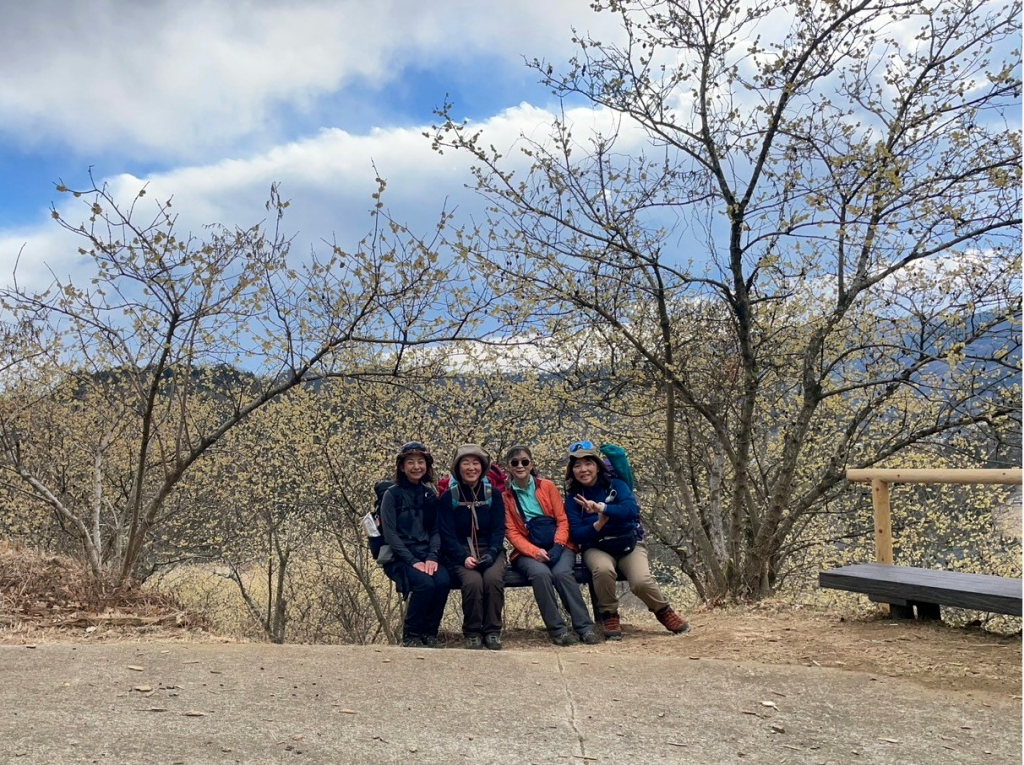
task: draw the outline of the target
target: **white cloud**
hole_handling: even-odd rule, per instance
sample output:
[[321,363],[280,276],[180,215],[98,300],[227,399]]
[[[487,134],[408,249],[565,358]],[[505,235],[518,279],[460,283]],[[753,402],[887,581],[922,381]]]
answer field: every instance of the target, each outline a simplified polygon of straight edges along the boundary
[[[202,226],[212,223],[248,226],[266,217],[264,206],[271,184],[279,182],[282,195],[293,203],[285,219],[285,231],[296,234],[295,247],[301,253],[336,235],[340,246],[353,246],[370,228],[371,195],[376,189],[374,167],[389,182],[384,201],[398,221],[409,223],[414,233],[429,234],[442,207],[458,207],[459,220],[483,219],[483,202],[477,194],[464,186],[471,181],[467,154],[447,150],[442,156],[432,151],[423,127],[379,129],[357,136],[338,129],[324,129],[318,135],[278,146],[253,156],[182,168],[142,178],[124,174],[104,180],[116,200],[127,206],[144,186],[148,196],[138,205],[143,218],[153,202],[173,198],[173,208],[179,217],[178,230],[201,234]],[[0,284],[9,283],[15,256],[21,251],[19,281],[39,287],[50,281],[49,270],[64,278],[86,265],[76,251],[82,241],[50,222],[0,233]],[[524,162],[514,148],[521,134],[541,143],[546,139],[554,113],[528,104],[520,104],[476,125],[508,158],[509,162]],[[583,108],[569,111],[565,116],[579,126],[580,137],[595,125],[608,132],[613,123],[609,114]],[[58,211],[74,226],[89,216],[82,199],[60,197]],[[640,132],[623,130],[623,145],[641,140]]]
[[287,111],[301,111],[357,82],[376,86],[403,78],[406,66],[438,65],[452,67],[453,75],[483,53],[522,70],[522,55],[566,55],[573,24],[614,26],[611,14],[593,14],[582,0],[557,0],[543,4],[524,0],[495,3],[459,0],[425,3],[414,0],[298,0],[286,3],[257,0],[236,3],[109,0],[71,3],[44,0],[7,7],[0,35],[0,131],[25,147],[55,140],[84,153],[109,150],[149,158],[206,158],[245,139],[254,147],[280,140]]

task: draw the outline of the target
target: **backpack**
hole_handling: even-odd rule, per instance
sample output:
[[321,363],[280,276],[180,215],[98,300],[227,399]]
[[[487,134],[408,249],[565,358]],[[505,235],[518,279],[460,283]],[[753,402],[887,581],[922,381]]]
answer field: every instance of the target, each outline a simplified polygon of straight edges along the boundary
[[[486,481],[489,481],[492,491],[496,491],[500,494],[504,492],[506,484],[506,479],[505,475],[497,465],[492,464],[484,477]],[[449,487],[452,481],[452,475],[442,477],[438,482],[437,485],[439,495],[444,493]]]
[[625,450],[620,446],[608,443],[600,446],[600,452],[604,456],[606,465],[609,469],[612,476],[621,480],[633,491],[635,484],[634,474],[629,460]]
[[368,538],[368,546],[373,558],[379,562],[382,549],[386,546],[381,526],[380,510],[384,494],[396,484],[390,480],[382,480],[374,484],[375,500],[373,509],[363,517],[362,522]]
[[[468,505],[472,504],[470,501],[462,502],[459,491],[459,482],[452,480],[449,485],[451,496],[452,508],[455,509],[461,504]],[[482,504],[487,505],[491,504],[492,495],[493,491],[491,483],[488,477],[484,475],[481,479],[484,491],[484,498]]]

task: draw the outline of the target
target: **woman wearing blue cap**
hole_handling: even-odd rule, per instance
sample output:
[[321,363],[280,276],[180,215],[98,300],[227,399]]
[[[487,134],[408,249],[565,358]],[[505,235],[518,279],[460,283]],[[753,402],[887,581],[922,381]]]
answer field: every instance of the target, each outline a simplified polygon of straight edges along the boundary
[[639,508],[632,491],[626,483],[612,475],[598,446],[590,441],[577,441],[569,446],[566,474],[565,510],[570,523],[571,539],[581,547],[584,561],[591,573],[598,601],[597,605],[606,639],[619,641],[622,637],[615,586],[619,572],[625,577],[632,592],[646,604],[661,624],[672,633],[683,633],[689,630],[689,624],[673,610],[650,572],[647,548],[639,515]]

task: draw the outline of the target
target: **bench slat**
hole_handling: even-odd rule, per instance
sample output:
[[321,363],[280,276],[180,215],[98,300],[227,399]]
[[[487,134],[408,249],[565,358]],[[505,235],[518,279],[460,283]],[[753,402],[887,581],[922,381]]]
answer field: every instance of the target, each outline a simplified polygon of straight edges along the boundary
[[871,563],[849,565],[819,573],[819,586],[867,594],[873,600],[898,604],[907,603],[927,603],[1022,616],[1022,579]]

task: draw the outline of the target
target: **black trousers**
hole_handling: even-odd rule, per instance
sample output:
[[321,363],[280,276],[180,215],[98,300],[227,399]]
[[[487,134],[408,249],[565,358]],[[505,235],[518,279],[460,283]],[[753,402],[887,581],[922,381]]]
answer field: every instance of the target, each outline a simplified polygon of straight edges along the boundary
[[385,571],[396,583],[401,591],[407,591],[411,593],[408,604],[403,630],[403,637],[418,636],[436,636],[443,616],[451,586],[451,580],[448,571],[440,565],[434,575],[428,575],[402,562],[396,562],[386,567]]
[[497,634],[502,630],[502,617],[504,602],[504,575],[507,564],[506,556],[503,550],[492,565],[482,571],[478,569],[467,569],[459,564],[452,568],[461,586],[464,635]]

